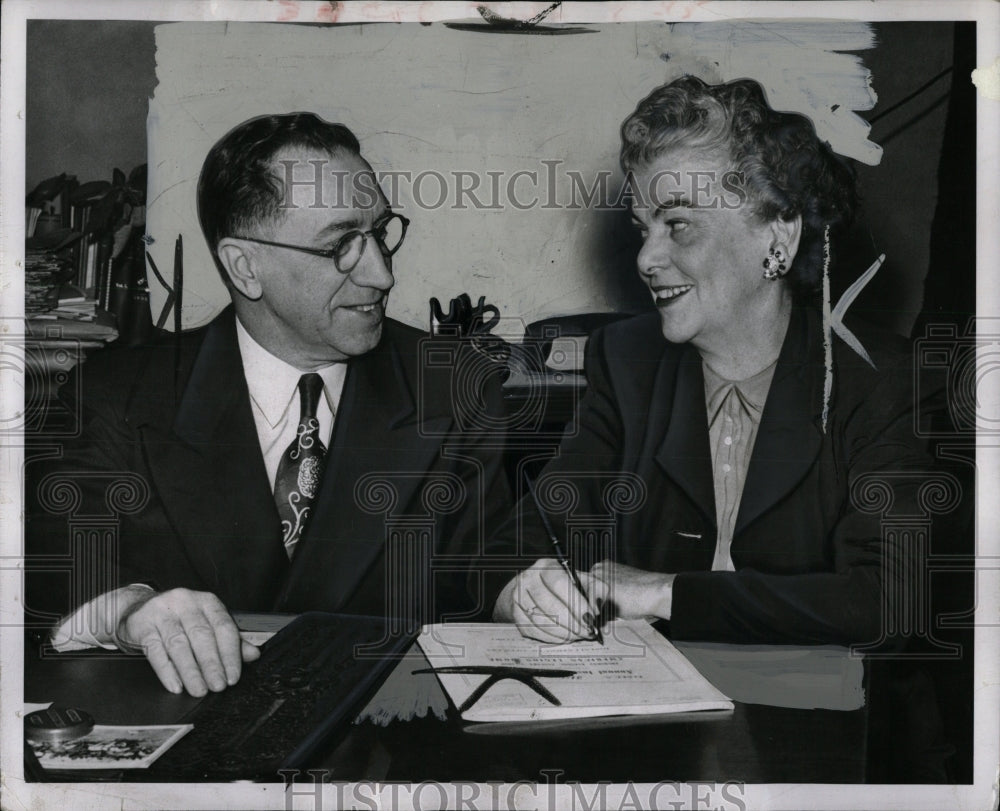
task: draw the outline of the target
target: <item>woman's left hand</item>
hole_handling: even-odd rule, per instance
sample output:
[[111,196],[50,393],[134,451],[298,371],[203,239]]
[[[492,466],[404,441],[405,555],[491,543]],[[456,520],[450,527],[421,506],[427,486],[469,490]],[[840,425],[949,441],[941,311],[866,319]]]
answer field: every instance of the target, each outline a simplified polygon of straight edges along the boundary
[[648,571],[608,560],[604,560],[594,565],[590,571],[591,575],[606,584],[608,589],[606,602],[612,604],[604,611],[612,616],[628,619],[650,617],[664,619],[670,619],[672,599],[672,586],[675,574]]

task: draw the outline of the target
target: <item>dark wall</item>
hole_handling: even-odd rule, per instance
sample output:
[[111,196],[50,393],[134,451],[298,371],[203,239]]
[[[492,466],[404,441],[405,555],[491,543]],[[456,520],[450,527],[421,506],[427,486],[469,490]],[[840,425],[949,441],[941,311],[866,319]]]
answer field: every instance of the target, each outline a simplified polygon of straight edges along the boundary
[[65,172],[76,175],[79,181],[110,180],[115,166],[127,172],[146,161],[146,121],[149,99],[156,85],[155,64],[154,23],[142,21],[74,21],[42,20],[27,22],[26,117],[26,185],[28,191],[44,179]]
[[873,123],[869,139],[883,147],[885,153],[878,167],[859,166],[859,183],[862,203],[848,267],[840,267],[839,288],[853,281],[881,253],[887,254],[885,263],[852,308],[851,313],[908,335],[922,304],[924,279],[928,271],[931,228],[938,201],[938,171],[949,96],[954,79],[972,85],[968,73],[961,77],[948,73],[915,97],[895,106],[953,64],[953,24],[929,22],[876,23],[877,49],[860,54],[873,75],[873,85],[878,95],[877,106],[863,117]]

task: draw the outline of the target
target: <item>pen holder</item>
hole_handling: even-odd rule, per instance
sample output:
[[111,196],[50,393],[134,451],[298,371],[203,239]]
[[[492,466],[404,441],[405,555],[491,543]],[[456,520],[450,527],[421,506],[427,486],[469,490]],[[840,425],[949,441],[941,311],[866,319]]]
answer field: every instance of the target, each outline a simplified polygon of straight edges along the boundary
[[499,310],[495,305],[486,304],[484,295],[480,297],[477,304],[473,306],[471,298],[466,292],[451,300],[446,313],[436,297],[430,299],[430,336],[444,340],[458,339],[484,359],[497,367],[494,373],[499,374],[502,383],[509,375],[508,362],[511,353],[510,345],[503,339],[490,333],[500,320]]

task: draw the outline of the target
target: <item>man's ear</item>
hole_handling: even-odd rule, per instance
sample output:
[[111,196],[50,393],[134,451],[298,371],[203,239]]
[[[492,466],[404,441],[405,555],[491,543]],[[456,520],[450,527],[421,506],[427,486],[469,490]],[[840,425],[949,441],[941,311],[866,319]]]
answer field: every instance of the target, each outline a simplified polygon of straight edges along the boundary
[[262,288],[259,276],[259,265],[253,251],[245,241],[232,238],[225,238],[218,243],[217,250],[217,256],[225,269],[233,287],[249,300],[258,300],[262,295]]
[[772,237],[774,245],[783,245],[788,250],[788,265],[790,266],[798,251],[802,228],[802,219],[800,214],[790,219],[786,220],[779,217],[771,222]]

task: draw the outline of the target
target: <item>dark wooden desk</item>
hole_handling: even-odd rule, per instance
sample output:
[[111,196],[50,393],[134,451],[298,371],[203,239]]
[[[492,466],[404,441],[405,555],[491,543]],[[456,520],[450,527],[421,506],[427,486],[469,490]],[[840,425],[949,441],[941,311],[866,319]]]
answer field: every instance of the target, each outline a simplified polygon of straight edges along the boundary
[[[563,782],[653,783],[663,781],[862,783],[865,777],[865,711],[798,710],[737,704],[734,713],[721,717],[690,718],[651,717],[557,724],[553,722],[511,732],[456,723],[424,720],[382,728],[359,727],[332,758],[323,763],[337,779],[370,779],[400,781],[529,781],[543,783],[558,777]],[[368,759],[362,774],[345,765],[363,751]],[[373,764],[384,764],[374,775]]]
[[[579,781],[644,782],[710,780],[715,781],[833,783],[864,783],[868,714],[866,708],[850,710],[780,708],[738,701],[732,714],[611,718],[513,725],[467,724],[454,715],[444,722],[433,718],[395,723],[383,728],[368,724],[354,726],[344,739],[316,761],[332,780],[421,781]],[[51,701],[87,709],[100,724],[178,723],[188,719],[200,701],[187,696],[175,696],[162,689],[144,659],[109,652],[40,656],[29,647],[25,660],[25,701]],[[155,773],[135,770],[90,776],[110,780],[154,780]],[[744,675],[760,677],[760,657],[749,655]],[[730,656],[725,665],[737,684],[746,683]]]

